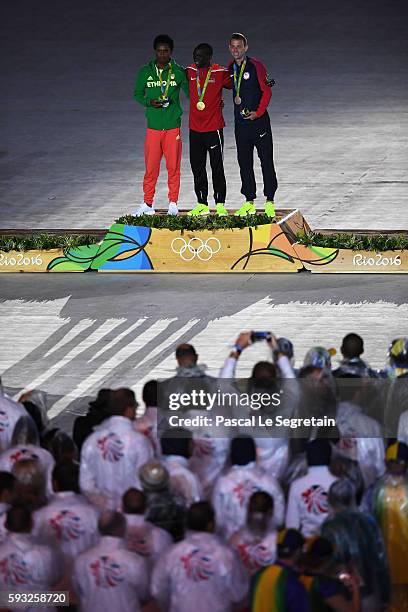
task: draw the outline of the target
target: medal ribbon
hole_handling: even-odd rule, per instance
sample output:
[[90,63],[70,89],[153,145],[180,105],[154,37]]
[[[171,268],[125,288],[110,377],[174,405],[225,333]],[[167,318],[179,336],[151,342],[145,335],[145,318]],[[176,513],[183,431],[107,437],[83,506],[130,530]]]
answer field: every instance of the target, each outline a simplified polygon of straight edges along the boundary
[[246,60],[244,60],[241,65],[240,72],[237,80],[237,66],[235,62],[233,66],[234,70],[234,83],[236,91],[236,96],[239,96],[240,88],[242,79],[246,64]]
[[163,73],[164,68],[160,71],[156,64],[156,69],[157,75],[160,81],[160,86],[162,94],[162,98],[164,99],[168,97],[168,95],[170,84],[172,74],[173,74],[171,62],[169,62],[168,69],[167,83],[165,87],[164,85],[164,81],[161,76]]
[[212,67],[209,67],[207,75],[202,90],[201,88],[199,76],[199,69],[197,69],[197,74],[196,79],[198,98],[199,96],[199,102],[202,102],[205,94],[210,77],[212,71]]

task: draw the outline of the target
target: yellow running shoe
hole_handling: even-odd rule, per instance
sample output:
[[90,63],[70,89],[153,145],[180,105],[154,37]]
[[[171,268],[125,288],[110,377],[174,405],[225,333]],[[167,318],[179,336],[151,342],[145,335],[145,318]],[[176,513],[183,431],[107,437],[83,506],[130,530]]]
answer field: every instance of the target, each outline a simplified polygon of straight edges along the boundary
[[275,209],[274,202],[272,201],[266,201],[265,206],[265,213],[268,217],[273,218],[275,217]]
[[225,207],[224,203],[219,203],[217,204],[216,205],[216,212],[217,216],[228,216],[228,212],[226,208]]
[[209,206],[205,204],[199,203],[198,203],[195,208],[187,213],[188,216],[194,216],[207,215],[210,213]]
[[235,212],[235,216],[245,216],[249,214],[254,214],[256,213],[256,209],[254,203],[251,201],[246,201],[241,207],[238,211]]

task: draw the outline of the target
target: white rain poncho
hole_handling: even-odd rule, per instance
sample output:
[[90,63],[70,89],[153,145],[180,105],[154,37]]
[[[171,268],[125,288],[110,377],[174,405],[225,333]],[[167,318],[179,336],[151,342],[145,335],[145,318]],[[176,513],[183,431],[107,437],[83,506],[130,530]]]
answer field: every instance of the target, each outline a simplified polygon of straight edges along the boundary
[[11,441],[15,425],[21,416],[27,416],[27,413],[23,405],[14,401],[7,396],[3,394],[0,386],[0,452],[7,450],[11,445]]
[[173,544],[173,540],[171,536],[167,531],[152,524],[145,520],[144,515],[130,514],[125,514],[127,526],[125,540],[127,549],[132,552],[136,553],[145,559],[149,573],[157,561],[167,548]]
[[229,543],[238,554],[247,572],[249,577],[251,576],[263,567],[274,564],[276,558],[277,538],[277,532],[273,529],[261,535],[250,529],[246,526],[238,531],[230,538]]
[[163,456],[162,460],[170,475],[170,487],[172,491],[183,499],[187,508],[193,503],[200,501],[203,497],[202,487],[198,478],[188,467],[188,461],[185,457],[176,455],[170,455],[166,456]]
[[104,509],[116,509],[121,507],[121,499],[124,493],[131,487],[141,488],[138,473],[139,467],[153,458],[153,451],[151,445],[145,437],[135,431],[131,420],[121,416],[113,416],[94,429],[94,433],[89,436],[84,443],[81,453],[80,472],[80,489],[89,499],[93,503]]
[[329,507],[327,494],[331,484],[338,479],[330,473],[328,466],[310,466],[306,475],[295,480],[290,487],[286,517],[286,528],[292,528],[300,530],[305,537],[310,537],[319,533],[321,525],[328,515]]
[[217,531],[226,539],[243,526],[246,521],[248,502],[252,494],[258,491],[265,491],[274,499],[274,526],[279,527],[283,524],[285,512],[285,503],[282,490],[276,479],[260,471],[256,466],[255,461],[243,466],[239,465],[232,466],[228,473],[218,479],[213,492],[213,504],[216,514]]
[[[62,575],[63,569],[61,560],[53,548],[43,545],[35,544],[32,537],[28,534],[10,533],[7,539],[0,547],[0,590],[11,591],[43,591],[47,592],[54,587]],[[34,610],[48,612],[56,608],[48,606],[35,606]],[[8,609],[18,609],[7,605]],[[27,606],[26,610],[33,609]]]
[[47,488],[47,495],[50,499],[53,495],[52,480],[52,474],[55,464],[54,458],[52,456],[48,451],[39,446],[31,444],[19,444],[19,445],[11,447],[0,455],[0,471],[4,471],[12,473],[13,467],[15,464],[21,461],[34,459],[37,460],[41,470],[44,474],[46,478]]
[[50,503],[36,511],[33,516],[34,527],[32,532],[35,539],[42,544],[47,544],[57,547],[62,553],[66,562],[68,568],[78,554],[97,543],[98,537],[97,527],[98,519],[98,513],[95,507],[88,502],[83,496],[70,491],[63,491],[55,494]]
[[104,610],[111,612],[141,612],[141,602],[148,598],[148,574],[145,559],[127,550],[123,539],[109,536],[102,536],[98,545],[82,553],[76,560],[74,565],[73,584],[79,599],[81,612],[94,612]]
[[342,453],[354,460],[358,461],[364,477],[366,487],[371,486],[378,478],[382,476],[385,470],[384,463],[385,454],[384,443],[381,427],[376,420],[364,414],[359,405],[349,402],[340,402],[337,411],[336,423],[342,438],[339,447]]
[[210,533],[200,532],[189,533],[185,540],[169,548],[159,561],[153,570],[151,587],[152,595],[159,601],[162,612],[228,612],[232,610],[233,602],[240,602],[246,594],[248,587],[247,575],[236,553],[216,536]]

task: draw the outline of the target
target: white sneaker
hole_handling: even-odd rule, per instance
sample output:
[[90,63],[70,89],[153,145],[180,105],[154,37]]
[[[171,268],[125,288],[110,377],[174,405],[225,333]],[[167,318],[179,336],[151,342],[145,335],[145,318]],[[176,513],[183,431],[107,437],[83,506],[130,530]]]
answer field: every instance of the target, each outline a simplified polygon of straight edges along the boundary
[[149,215],[153,215],[157,213],[156,212],[153,207],[154,206],[150,206],[144,202],[136,208],[133,212],[133,216]]
[[178,214],[178,208],[177,203],[173,202],[170,202],[169,205],[167,214],[171,216],[177,216]]

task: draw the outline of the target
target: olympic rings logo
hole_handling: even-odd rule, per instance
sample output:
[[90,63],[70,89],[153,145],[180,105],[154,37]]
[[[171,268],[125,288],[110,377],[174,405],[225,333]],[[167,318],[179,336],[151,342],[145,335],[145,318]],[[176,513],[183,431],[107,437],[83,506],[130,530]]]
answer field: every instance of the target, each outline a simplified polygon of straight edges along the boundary
[[221,242],[215,237],[208,238],[204,241],[200,238],[194,237],[187,241],[183,237],[178,237],[172,240],[171,247],[172,251],[180,256],[185,261],[191,261],[196,257],[202,261],[208,261],[221,250]]

